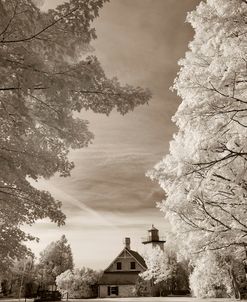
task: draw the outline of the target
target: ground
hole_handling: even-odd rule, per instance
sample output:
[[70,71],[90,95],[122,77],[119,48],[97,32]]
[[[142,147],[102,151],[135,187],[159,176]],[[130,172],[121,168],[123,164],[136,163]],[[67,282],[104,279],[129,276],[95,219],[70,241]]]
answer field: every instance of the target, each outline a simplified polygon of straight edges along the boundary
[[[187,297],[139,297],[137,298],[115,298],[95,299],[69,299],[68,302],[232,302],[237,300],[231,299],[199,299]],[[0,299],[0,302],[25,302],[25,299],[21,299],[20,301],[17,299]],[[31,302],[34,300],[32,299],[27,299],[26,302]],[[63,300],[63,302],[66,302],[66,300]]]
[[[221,298],[215,299],[200,299],[188,297],[138,297],[134,298],[114,298],[94,299],[69,299],[68,302],[230,302],[235,301],[237,300],[231,299],[219,299]],[[19,300],[17,299],[2,299],[1,297],[0,302],[19,302]],[[31,302],[34,300],[32,299],[27,299],[26,302]],[[24,302],[26,300],[21,298],[20,302]],[[66,300],[63,300],[63,302],[66,302]]]
[[73,302],[77,302],[81,301],[86,302],[228,302],[237,301],[233,299],[199,299],[188,297],[137,297],[135,298],[112,298],[96,299],[76,300],[70,299],[69,301]]

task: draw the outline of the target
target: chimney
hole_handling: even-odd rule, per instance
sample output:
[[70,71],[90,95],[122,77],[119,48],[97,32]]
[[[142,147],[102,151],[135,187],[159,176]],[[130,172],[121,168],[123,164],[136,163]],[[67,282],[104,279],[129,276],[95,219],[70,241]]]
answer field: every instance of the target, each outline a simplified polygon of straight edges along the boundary
[[128,237],[126,237],[124,241],[125,247],[126,248],[130,250],[130,238]]

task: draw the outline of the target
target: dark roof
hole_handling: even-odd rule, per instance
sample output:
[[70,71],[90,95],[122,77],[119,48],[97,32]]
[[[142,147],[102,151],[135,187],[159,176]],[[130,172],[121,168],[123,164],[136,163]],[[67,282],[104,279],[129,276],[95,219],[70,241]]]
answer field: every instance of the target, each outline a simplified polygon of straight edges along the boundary
[[153,223],[152,226],[150,230],[148,231],[156,230],[154,231],[158,231],[158,229],[154,227]]
[[147,268],[147,266],[144,259],[138,252],[131,250],[127,249],[130,254],[145,268]]
[[135,271],[131,272],[104,272],[98,283],[100,285],[132,285],[136,284],[136,281],[140,272]]
[[126,246],[121,252],[114,260],[105,270],[105,272],[112,271],[110,270],[109,270],[111,266],[121,254],[125,251],[126,251],[141,265],[144,269],[148,269],[147,268],[145,261],[141,255],[138,252],[128,249]]

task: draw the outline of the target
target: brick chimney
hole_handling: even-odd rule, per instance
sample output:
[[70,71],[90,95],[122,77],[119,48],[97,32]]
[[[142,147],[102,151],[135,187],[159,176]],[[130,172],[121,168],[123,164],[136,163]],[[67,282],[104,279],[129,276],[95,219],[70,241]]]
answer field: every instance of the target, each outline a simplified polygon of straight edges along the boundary
[[124,241],[125,248],[129,249],[130,251],[130,238],[128,237],[126,237]]

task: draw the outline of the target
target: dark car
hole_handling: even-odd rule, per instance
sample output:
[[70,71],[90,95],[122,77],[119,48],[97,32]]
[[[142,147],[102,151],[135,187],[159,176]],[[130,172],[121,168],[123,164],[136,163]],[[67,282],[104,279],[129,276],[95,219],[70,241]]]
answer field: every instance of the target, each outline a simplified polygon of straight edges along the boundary
[[42,291],[39,291],[36,298],[35,297],[34,302],[51,301],[61,301],[61,293],[58,291],[53,291],[46,290]]

